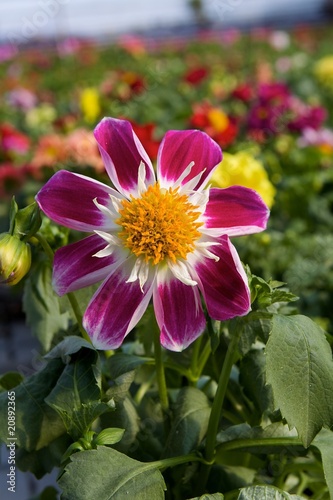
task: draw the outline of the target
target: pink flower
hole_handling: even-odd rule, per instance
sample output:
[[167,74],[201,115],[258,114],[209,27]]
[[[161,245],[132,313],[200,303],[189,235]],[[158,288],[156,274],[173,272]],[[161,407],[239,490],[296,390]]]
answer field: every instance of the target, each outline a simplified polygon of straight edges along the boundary
[[84,315],[83,324],[97,349],[115,349],[121,345],[125,337],[135,326],[145,311],[152,297],[162,345],[170,350],[182,351],[203,332],[206,322],[201,303],[201,295],[206,303],[208,314],[219,321],[247,314],[250,309],[250,294],[247,279],[236,251],[228,237],[259,232],[265,228],[269,210],[255,191],[239,186],[222,189],[205,187],[216,166],[221,162],[222,155],[220,147],[204,133],[197,130],[169,131],[162,140],[157,157],[157,182],[151,161],[128,121],[104,117],[94,132],[107,172],[116,189],[82,175],[64,171],[57,172],[38,193],[37,200],[42,210],[54,221],[72,229],[94,233],[82,240],[59,249],[55,254],[53,284],[59,295],[102,281],[101,285],[92,298]]
[[18,88],[11,91],[8,96],[8,100],[11,105],[26,111],[35,107],[37,103],[37,99],[36,95],[29,90],[25,88]]
[[0,144],[4,152],[8,153],[10,155],[13,153],[25,155],[27,153],[30,147],[30,141],[29,137],[24,134],[8,123],[4,123],[0,125]]

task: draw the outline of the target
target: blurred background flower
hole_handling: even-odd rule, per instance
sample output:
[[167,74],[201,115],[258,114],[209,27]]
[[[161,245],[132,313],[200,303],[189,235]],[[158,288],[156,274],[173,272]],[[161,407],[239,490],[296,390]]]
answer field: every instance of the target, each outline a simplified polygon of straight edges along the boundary
[[235,154],[225,153],[222,161],[214,172],[211,180],[213,186],[224,188],[235,185],[244,186],[256,190],[268,207],[272,207],[276,190],[270,181],[267,173],[262,163],[256,159],[250,154],[244,151]]

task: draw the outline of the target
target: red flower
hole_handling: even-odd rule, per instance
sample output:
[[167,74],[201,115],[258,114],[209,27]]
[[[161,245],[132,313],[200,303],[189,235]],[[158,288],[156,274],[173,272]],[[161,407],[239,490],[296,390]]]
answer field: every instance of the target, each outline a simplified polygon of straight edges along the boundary
[[194,106],[194,112],[190,120],[190,125],[204,131],[223,148],[233,143],[236,138],[238,131],[237,125],[232,118],[225,113],[221,108],[212,106],[210,103],[206,102],[205,103],[201,103]]
[[184,76],[184,81],[194,86],[198,85],[206,78],[208,74],[208,70],[206,68],[202,67],[198,67],[198,68],[191,69],[186,72]]
[[136,122],[131,121],[132,128],[140,140],[148,154],[150,158],[154,161],[157,159],[157,155],[159,146],[161,141],[156,140],[154,136],[155,136],[155,130],[156,126],[152,123],[148,123],[143,125],[135,123]]
[[235,98],[240,100],[244,102],[248,102],[252,100],[254,96],[254,91],[252,87],[248,84],[244,83],[239,85],[232,91],[231,95]]

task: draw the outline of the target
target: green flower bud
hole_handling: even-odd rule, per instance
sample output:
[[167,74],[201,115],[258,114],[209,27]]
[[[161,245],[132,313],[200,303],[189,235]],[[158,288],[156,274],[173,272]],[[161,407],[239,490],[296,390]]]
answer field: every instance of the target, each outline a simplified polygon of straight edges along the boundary
[[30,246],[26,243],[20,240],[19,238],[8,233],[0,234],[0,283],[5,283],[11,285],[15,285],[26,275],[30,268],[31,264],[31,253]]

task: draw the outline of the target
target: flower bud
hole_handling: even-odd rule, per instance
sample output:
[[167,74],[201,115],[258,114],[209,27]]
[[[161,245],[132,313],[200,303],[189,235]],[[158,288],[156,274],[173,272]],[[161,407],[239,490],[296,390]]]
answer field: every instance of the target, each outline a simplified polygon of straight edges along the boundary
[[4,233],[0,235],[0,283],[5,283],[11,285],[15,285],[26,275],[30,268],[31,264],[31,253],[30,246],[26,243],[20,240],[19,238],[8,233]]

